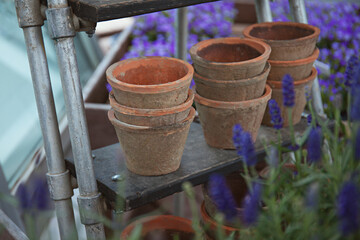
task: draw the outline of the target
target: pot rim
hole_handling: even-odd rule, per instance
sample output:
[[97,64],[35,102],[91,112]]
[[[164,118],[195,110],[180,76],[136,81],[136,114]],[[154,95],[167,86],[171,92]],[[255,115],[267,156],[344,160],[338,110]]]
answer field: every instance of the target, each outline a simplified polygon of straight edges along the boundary
[[234,109],[236,108],[249,106],[251,102],[252,103],[255,102],[260,103],[260,102],[269,100],[271,97],[272,89],[267,83],[265,87],[265,92],[261,97],[253,99],[242,101],[233,102],[219,101],[208,99],[201,96],[197,93],[195,93],[195,102],[199,103],[199,104],[214,108]]
[[[274,44],[279,43],[280,45],[286,43],[284,42],[290,43],[293,45],[298,45],[302,43],[304,41],[314,38],[318,38],[320,34],[320,29],[316,27],[309,24],[290,22],[266,22],[262,23],[256,23],[251,25],[247,27],[243,30],[243,35],[248,38],[261,40],[270,44]],[[314,31],[313,33],[307,36],[288,40],[270,40],[257,37],[250,35],[251,30],[252,30],[257,27],[265,27],[282,26],[280,25],[291,26],[295,26]]]
[[[190,233],[194,233],[194,231],[191,225],[191,220],[184,218],[176,216],[170,215],[158,215],[156,216],[149,216],[141,218],[131,223],[125,228],[121,234],[120,240],[121,239],[126,239],[126,237],[130,235],[135,226],[139,224],[145,225],[147,226],[142,229],[149,230],[144,233],[145,234],[153,230],[160,229],[160,226],[158,228],[157,224],[161,225],[163,221],[167,223],[173,223],[174,225],[164,227],[166,228],[161,228],[161,229],[165,229],[178,230],[184,232]],[[175,229],[175,226],[179,228],[180,229]]]
[[188,96],[185,102],[179,105],[174,106],[174,107],[158,109],[152,109],[134,108],[119,104],[113,95],[113,91],[110,92],[109,97],[111,107],[117,112],[128,115],[139,116],[145,116],[143,117],[152,116],[154,117],[159,116],[168,115],[184,111],[190,108],[192,105],[194,97],[194,93],[190,88],[188,91]]
[[[294,80],[294,86],[297,86],[302,85],[314,80],[315,79],[317,75],[317,71],[315,67],[312,67],[311,75],[306,78],[301,80]],[[267,84],[268,84],[273,88],[279,89],[282,88],[282,81],[267,80]]]
[[[194,71],[192,65],[182,60],[170,57],[150,56],[145,56],[141,57],[133,58],[120,61],[113,64],[106,70],[106,75],[108,83],[114,88],[119,90],[139,93],[154,94],[161,92],[166,92],[183,87],[191,82]],[[145,85],[141,85],[126,83],[119,80],[113,75],[114,70],[119,67],[123,66],[127,64],[130,64],[135,61],[145,61],[143,62],[154,60],[163,59],[169,61],[174,61],[179,63],[186,67],[187,73],[181,78],[171,82],[159,84]]]
[[[190,48],[189,52],[192,58],[196,60],[198,65],[210,65],[213,67],[236,66],[242,66],[247,65],[253,63],[262,62],[264,59],[265,61],[269,58],[271,51],[271,47],[266,43],[262,41],[255,39],[247,39],[236,37],[230,37],[226,38],[217,38],[204,40],[199,42]],[[218,43],[225,44],[230,44],[234,43],[241,44],[245,44],[257,50],[254,46],[263,48],[263,52],[260,52],[261,55],[255,58],[243,61],[231,62],[215,62],[207,60],[201,57],[196,53],[206,46],[203,45],[207,46]]]
[[[205,223],[208,222],[212,227],[214,229],[216,228],[217,224],[209,215],[206,210],[204,202],[204,200],[201,205],[201,209],[200,211],[201,215],[205,222]],[[231,232],[233,231],[237,231],[238,229],[225,225],[222,225],[225,231]]]
[[270,62],[266,62],[264,70],[259,74],[253,77],[236,80],[220,80],[207,78],[203,76],[202,76],[195,71],[194,72],[194,81],[196,78],[199,79],[201,81],[205,82],[209,82],[215,84],[238,84],[250,82],[255,81],[257,82],[261,80],[264,76],[265,75],[269,74],[269,73],[271,69],[271,64],[268,63]]
[[190,124],[193,120],[195,116],[195,110],[192,106],[189,113],[189,114],[184,120],[178,123],[170,125],[158,126],[160,127],[142,126],[134,125],[123,122],[119,120],[115,117],[115,113],[113,109],[108,110],[108,117],[111,123],[115,126],[128,131],[143,132],[153,132],[170,131],[174,131],[179,128],[181,128],[186,125]]
[[312,63],[318,58],[320,52],[318,48],[316,46],[315,50],[312,55],[309,56],[309,57],[296,60],[285,61],[273,60],[268,60],[269,63],[274,67],[278,67],[283,66],[287,67],[303,65],[307,64]]

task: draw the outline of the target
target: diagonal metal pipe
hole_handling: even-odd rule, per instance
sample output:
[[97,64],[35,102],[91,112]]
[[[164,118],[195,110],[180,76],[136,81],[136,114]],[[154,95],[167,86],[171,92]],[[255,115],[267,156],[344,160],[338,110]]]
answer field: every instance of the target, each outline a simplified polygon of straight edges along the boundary
[[77,233],[75,225],[74,216],[71,198],[73,194],[70,181],[70,176],[68,170],[66,170],[59,130],[48,67],[41,28],[43,21],[40,11],[40,1],[34,0],[16,0],[15,4],[19,22],[19,26],[23,29],[33,84],[44,144],[45,151],[48,170],[47,176],[50,194],[54,202],[56,214],[58,221],[60,236],[63,239],[77,239]]

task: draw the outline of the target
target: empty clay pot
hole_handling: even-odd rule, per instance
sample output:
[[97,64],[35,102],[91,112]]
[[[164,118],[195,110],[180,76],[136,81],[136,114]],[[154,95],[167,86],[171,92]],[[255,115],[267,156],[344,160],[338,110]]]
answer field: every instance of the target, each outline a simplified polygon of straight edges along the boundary
[[195,72],[194,75],[194,79],[196,86],[196,92],[203,97],[208,99],[220,101],[227,101],[231,102],[236,101],[241,101],[248,100],[260,97],[264,93],[267,77],[270,71],[270,65],[267,63],[263,72],[255,77],[244,79],[228,81],[230,80],[215,80],[203,77]]
[[[317,75],[317,70],[313,66],[312,71],[310,76],[302,80],[294,81],[295,101],[295,105],[292,110],[292,117],[293,125],[297,124],[301,119],[301,115],[306,105],[306,98],[305,94],[307,90],[311,94],[311,88],[314,81]],[[281,81],[268,81],[267,84],[269,84],[273,90],[271,98],[276,100],[280,108],[282,117],[284,122],[283,126],[285,127],[289,126],[288,115],[287,109],[283,106],[282,83]],[[269,126],[272,126],[271,121],[271,117],[267,106],[264,116],[262,124]]]
[[254,77],[262,72],[264,68],[271,51],[270,46],[261,41],[237,38],[220,38],[216,39],[211,39],[202,41],[193,46],[190,50],[190,53],[196,72],[200,75],[206,78],[224,80],[236,80]]
[[309,57],[292,61],[281,61],[271,60],[267,61],[271,64],[271,70],[268,77],[268,80],[275,81],[281,81],[284,75],[286,74],[290,74],[295,81],[304,79],[310,76],[313,65],[313,64],[318,57],[319,55],[319,50],[317,47],[313,54]]
[[314,26],[302,23],[286,22],[266,22],[251,25],[244,29],[243,33],[246,38],[261,40],[270,45],[272,49],[269,60],[290,61],[309,57],[314,52],[316,43],[320,33],[320,29]]
[[173,107],[184,103],[187,98],[189,88],[194,72],[193,67],[188,63],[178,59],[166,57],[139,57],[118,62],[110,66],[106,71],[107,79],[114,92],[114,96],[117,102],[122,105],[134,108],[156,109]]
[[139,225],[142,225],[141,235],[140,239],[157,239],[161,240],[166,239],[174,239],[177,235],[179,240],[192,240],[195,236],[191,220],[184,218],[179,217],[170,215],[161,215],[159,216],[150,216],[142,218],[133,222],[126,227],[123,231],[120,238],[121,240],[125,240],[129,238],[134,228]]
[[170,125],[180,122],[186,118],[189,114],[191,107],[193,103],[194,95],[193,91],[190,88],[188,91],[188,97],[186,101],[182,104],[169,108],[155,109],[151,109],[133,108],[121,105],[122,104],[117,103],[113,95],[112,91],[109,96],[110,104],[114,110],[116,118],[122,122],[134,125],[143,126],[149,126],[154,127]]
[[216,148],[227,149],[235,149],[232,139],[232,130],[234,125],[239,123],[245,131],[251,132],[250,133],[254,142],[256,139],[268,101],[271,97],[271,88],[266,84],[265,92],[261,97],[254,99],[245,101],[233,102],[216,101],[205,98],[196,93],[195,96],[195,101],[200,120],[203,130],[206,142],[209,145]]
[[136,174],[150,176],[161,175],[176,171],[179,167],[190,125],[194,118],[195,114],[195,109],[191,108],[189,115],[181,122],[172,125],[157,127],[141,126],[131,125],[120,121],[115,118],[114,111],[110,110],[108,113],[108,117],[115,129],[126,160],[126,165],[128,169]]

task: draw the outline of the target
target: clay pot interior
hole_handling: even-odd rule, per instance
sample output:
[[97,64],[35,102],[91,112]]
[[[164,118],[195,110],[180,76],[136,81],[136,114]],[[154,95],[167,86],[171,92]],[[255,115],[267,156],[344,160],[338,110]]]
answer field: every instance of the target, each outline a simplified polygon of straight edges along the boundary
[[146,217],[132,223],[126,227],[121,235],[121,239],[124,240],[128,238],[131,234],[136,225],[142,225],[141,239],[148,240],[166,240],[170,239],[191,240],[193,239],[195,235],[191,225],[191,220],[175,216],[167,215],[162,215],[160,216],[154,216]]
[[185,65],[179,64],[179,62],[175,60],[167,58],[148,58],[152,61],[145,59],[138,59],[135,61],[129,61],[128,63],[121,65],[113,70],[113,76],[118,80],[125,83],[137,85],[151,85],[162,84],[175,81],[180,79],[184,77],[189,73],[188,69]]
[[198,53],[199,56],[208,61],[217,62],[224,62],[222,63],[231,62],[235,62],[246,61],[258,57],[262,54],[258,50],[248,45],[244,44],[235,44],[237,43],[231,44],[217,43],[205,47],[199,50]]
[[254,27],[250,32],[250,35],[254,37],[263,39],[268,40],[291,40],[306,37],[311,35],[315,33],[315,31],[311,29],[306,29],[301,27],[285,25],[275,25],[273,26],[265,26],[267,27],[258,26]]

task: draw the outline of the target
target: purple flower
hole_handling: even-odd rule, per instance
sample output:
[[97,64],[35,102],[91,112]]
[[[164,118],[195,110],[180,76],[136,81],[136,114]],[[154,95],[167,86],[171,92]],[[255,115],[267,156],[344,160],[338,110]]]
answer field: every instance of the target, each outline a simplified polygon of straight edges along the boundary
[[241,134],[240,141],[240,156],[241,156],[243,161],[249,166],[253,166],[256,164],[257,160],[257,159],[254,147],[250,133],[245,131]]
[[351,120],[356,121],[360,121],[360,85],[359,85],[352,87],[352,94],[354,97],[351,107],[350,111],[351,119]]
[[268,103],[269,110],[271,118],[271,123],[272,123],[274,128],[278,130],[282,128],[283,126],[283,120],[281,116],[281,112],[279,107],[276,101],[277,100],[271,99]]
[[312,116],[310,113],[307,117],[307,121],[308,125],[311,125],[312,121]]
[[213,200],[219,211],[221,211],[225,216],[227,220],[230,220],[236,217],[236,204],[232,194],[227,185],[226,182],[225,178],[221,175],[217,174],[214,174],[210,176],[209,181],[209,191],[211,199]]
[[32,182],[31,181],[28,187],[26,187],[22,182],[19,186],[16,195],[20,203],[21,208],[24,210],[44,210],[48,209],[50,200],[46,179],[43,178],[38,176],[34,178]]
[[23,183],[21,183],[18,188],[17,193],[16,191],[16,196],[20,204],[20,207],[24,210],[31,208],[31,206],[30,197],[28,192],[27,189]]
[[344,237],[358,230],[359,226],[359,201],[360,195],[357,186],[351,181],[347,181],[349,182],[344,183],[341,189],[338,197],[337,206],[337,214],[339,219],[340,225],[340,229]]
[[110,84],[108,83],[106,83],[106,88],[109,93],[112,91],[112,88]]
[[312,128],[308,137],[307,144],[308,159],[309,163],[315,163],[321,160],[322,151],[321,146],[322,148],[322,138],[321,129],[319,128]]
[[258,183],[254,183],[252,187],[252,192],[248,193],[248,194],[245,198],[242,205],[243,209],[243,221],[245,225],[250,226],[254,225],[257,221],[259,213],[259,210],[261,203],[262,186]]
[[282,81],[283,103],[285,107],[293,107],[295,104],[295,95],[294,88],[293,79],[289,74],[285,74],[282,80]]
[[355,70],[360,67],[359,65],[359,61],[358,57],[354,56],[351,56],[347,63],[345,73],[345,81],[344,83],[347,87],[351,88],[352,84],[353,85],[355,74]]
[[357,131],[356,136],[354,150],[354,154],[355,160],[359,161],[360,159],[360,127]]
[[242,154],[241,153],[240,151],[241,141],[241,136],[243,132],[243,130],[240,124],[236,124],[235,126],[234,124],[233,131],[233,143],[235,147],[238,151],[238,155]]

